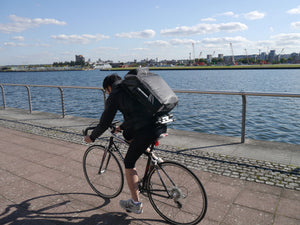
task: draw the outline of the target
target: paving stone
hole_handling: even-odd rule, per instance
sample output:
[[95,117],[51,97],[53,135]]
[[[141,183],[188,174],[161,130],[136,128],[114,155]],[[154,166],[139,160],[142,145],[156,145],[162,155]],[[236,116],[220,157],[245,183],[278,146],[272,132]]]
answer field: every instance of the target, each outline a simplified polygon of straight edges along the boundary
[[237,204],[247,207],[255,209],[258,209],[262,211],[268,212],[273,214],[275,212],[277,204],[279,200],[279,196],[260,192],[256,192],[251,190],[246,189],[241,192],[237,198],[234,203]]
[[[82,172],[82,157],[85,150],[89,145],[84,144],[81,136],[75,129],[67,127],[56,127],[38,124],[38,120],[10,121],[0,119],[0,130],[4,135],[0,135],[0,222],[17,221],[21,224],[59,224],[67,223],[90,224],[109,224],[113,221],[117,224],[166,224],[153,209],[146,196],[141,197],[147,211],[141,215],[128,214],[119,209],[119,200],[129,198],[129,191],[125,182],[123,192],[115,199],[107,200],[97,197],[87,183]],[[300,224],[299,212],[300,208],[300,175],[289,173],[297,168],[296,166],[241,157],[202,151],[196,148],[192,150],[185,150],[181,147],[160,144],[157,154],[167,160],[177,160],[192,168],[194,172],[200,179],[206,190],[208,198],[208,209],[207,214],[201,224],[221,224],[225,225],[240,224],[244,225],[261,224]],[[107,138],[96,140],[96,144],[106,145]],[[18,135],[19,139],[12,141],[8,138]],[[120,145],[123,153],[126,152],[126,146]],[[143,171],[142,167],[138,164],[138,171]],[[11,143],[13,149],[6,148]],[[31,220],[27,218],[30,212]],[[36,212],[40,208],[42,212]]]
[[233,205],[225,219],[222,224],[231,225],[236,225],[255,224],[272,225],[273,223],[273,217],[271,213],[268,213],[253,209],[242,206],[237,205]]
[[277,215],[287,216],[288,217],[300,220],[300,215],[299,211],[300,207],[300,203],[299,201],[285,198],[281,198],[279,203],[277,211]]

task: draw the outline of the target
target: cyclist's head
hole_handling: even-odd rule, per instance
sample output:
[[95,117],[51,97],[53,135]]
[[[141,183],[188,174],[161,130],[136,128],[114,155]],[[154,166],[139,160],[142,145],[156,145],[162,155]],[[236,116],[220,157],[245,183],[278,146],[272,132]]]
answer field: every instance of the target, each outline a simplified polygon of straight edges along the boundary
[[103,81],[103,89],[105,89],[106,90],[109,86],[112,87],[113,83],[117,81],[123,79],[117,75],[118,74],[114,74],[116,73],[106,76],[104,80]]

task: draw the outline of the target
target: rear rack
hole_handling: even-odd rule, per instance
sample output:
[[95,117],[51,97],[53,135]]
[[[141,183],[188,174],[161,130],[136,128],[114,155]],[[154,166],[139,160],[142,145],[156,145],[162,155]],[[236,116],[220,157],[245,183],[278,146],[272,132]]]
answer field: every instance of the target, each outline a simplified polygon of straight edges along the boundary
[[166,124],[172,122],[173,122],[176,120],[174,119],[172,114],[168,114],[166,115],[165,115],[158,117],[156,123],[159,124]]

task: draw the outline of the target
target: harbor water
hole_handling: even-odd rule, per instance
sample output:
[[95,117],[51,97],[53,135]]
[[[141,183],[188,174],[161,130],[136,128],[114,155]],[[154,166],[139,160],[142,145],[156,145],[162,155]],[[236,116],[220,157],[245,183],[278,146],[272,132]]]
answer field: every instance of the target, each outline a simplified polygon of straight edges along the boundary
[[[154,71],[165,79],[172,89],[177,90],[220,91],[241,92],[295,93],[300,95],[300,75],[299,70],[295,69],[284,70],[280,69],[272,70],[168,70]],[[242,117],[242,97],[230,95],[186,94],[178,93],[179,104],[173,111],[176,121],[170,125],[171,128],[230,136],[240,137]],[[300,144],[300,98],[272,97],[261,97],[247,96],[246,138]],[[101,87],[103,78],[112,72],[96,70],[92,71],[72,71],[50,72],[0,72],[0,83],[17,84],[34,84],[45,85],[78,86]],[[66,115],[94,118],[99,118],[104,107],[102,92],[98,90],[64,89]],[[55,88],[49,88],[31,87],[32,109],[38,111],[61,113],[60,91]],[[28,99],[26,87],[4,86],[7,107],[12,107],[28,109]],[[116,71],[122,78],[128,71]],[[3,106],[1,100],[0,107]]]

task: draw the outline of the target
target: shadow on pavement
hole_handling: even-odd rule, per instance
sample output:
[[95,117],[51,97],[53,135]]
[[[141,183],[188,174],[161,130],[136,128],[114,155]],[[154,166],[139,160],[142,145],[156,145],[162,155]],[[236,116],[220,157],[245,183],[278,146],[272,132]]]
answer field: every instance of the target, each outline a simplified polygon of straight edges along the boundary
[[147,224],[151,224],[156,221],[160,224],[165,224],[164,220],[140,219],[136,219],[132,217],[127,218],[129,214],[120,212],[113,212],[103,213],[99,210],[110,203],[110,200],[104,199],[102,204],[98,206],[92,206],[92,204],[87,204],[80,202],[79,198],[97,198],[97,195],[85,193],[60,193],[56,194],[38,196],[24,201],[19,204],[12,204],[7,206],[0,214],[0,224],[21,225],[63,225],[86,225],[113,224],[124,225],[131,224],[132,221],[136,220],[143,221]]

